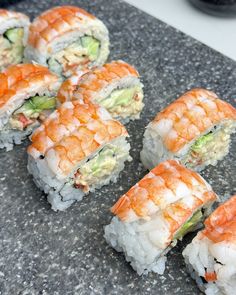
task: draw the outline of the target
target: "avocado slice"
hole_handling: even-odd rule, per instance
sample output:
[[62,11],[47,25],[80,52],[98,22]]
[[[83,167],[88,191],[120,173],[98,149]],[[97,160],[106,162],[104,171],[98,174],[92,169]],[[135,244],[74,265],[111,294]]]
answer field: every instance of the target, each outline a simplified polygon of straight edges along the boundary
[[109,168],[110,164],[113,159],[113,155],[115,151],[112,149],[105,149],[100,152],[96,160],[93,164],[91,167],[92,172],[93,174],[97,174],[101,172],[100,171],[104,169]]
[[129,104],[129,103],[132,99],[137,91],[137,87],[134,87],[130,88],[122,89],[118,90],[114,90],[109,97],[106,98],[99,102],[102,106],[108,109],[115,108],[113,107],[120,106],[125,106]]
[[12,43],[21,43],[24,33],[24,32],[23,28],[11,28],[13,29],[9,29],[5,32],[4,36],[5,35],[8,40]]
[[117,153],[117,151],[115,147],[105,147],[93,158],[88,161],[85,165],[80,168],[80,173],[85,177],[93,175],[93,177],[98,177],[103,173],[105,172],[109,173],[114,167],[116,163],[116,159],[113,155]]
[[87,52],[89,57],[92,61],[97,59],[95,58],[97,58],[100,45],[100,42],[96,39],[90,36],[85,36],[81,38],[81,42],[83,47],[87,49]]
[[191,148],[193,151],[200,151],[203,146],[212,140],[213,140],[214,136],[212,132],[210,132],[207,134],[202,136],[197,140],[196,141],[194,144]]
[[29,117],[36,113],[39,113],[43,111],[43,110],[47,110],[52,109],[56,107],[56,99],[55,97],[41,96],[36,96],[29,99],[14,113],[17,114],[22,113],[26,116]]
[[203,215],[201,211],[202,210],[197,210],[188,221],[181,226],[183,227],[180,228],[175,236],[175,239],[180,239],[187,234],[187,233],[192,231],[199,222],[201,222]]

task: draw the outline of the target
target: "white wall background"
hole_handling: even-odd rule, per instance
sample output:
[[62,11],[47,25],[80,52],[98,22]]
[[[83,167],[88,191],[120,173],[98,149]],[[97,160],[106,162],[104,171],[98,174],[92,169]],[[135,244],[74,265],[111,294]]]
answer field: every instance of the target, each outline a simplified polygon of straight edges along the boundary
[[127,0],[125,1],[141,9],[180,30],[207,45],[235,60],[236,60],[236,18],[222,18],[213,16],[206,14],[195,8],[186,0]]

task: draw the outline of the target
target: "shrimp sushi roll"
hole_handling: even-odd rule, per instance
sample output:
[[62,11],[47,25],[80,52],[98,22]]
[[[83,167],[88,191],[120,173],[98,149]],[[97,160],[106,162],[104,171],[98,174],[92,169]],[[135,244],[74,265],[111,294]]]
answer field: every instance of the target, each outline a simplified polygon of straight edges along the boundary
[[209,213],[213,203],[217,198],[210,185],[198,174],[182,166],[176,160],[169,160],[160,164],[152,170],[126,193],[118,201],[111,210],[116,216],[112,219],[111,223],[105,227],[105,238],[112,247],[119,252],[124,252],[126,259],[137,272],[139,275],[147,273],[151,271],[161,274],[164,272],[167,252],[176,245],[178,239],[182,239],[187,232],[195,230]]
[[122,124],[112,119],[108,112],[104,109],[97,105],[91,104],[87,104],[77,101],[73,101],[64,103],[46,119],[38,129],[36,129],[31,138],[32,142],[28,149],[29,158],[28,165],[29,172],[33,175],[36,185],[48,195],[47,198],[49,202],[54,210],[64,210],[76,201],[80,201],[84,195],[112,182],[116,182],[119,174],[123,170],[125,161],[130,161],[129,151],[130,147],[126,140],[128,133]]
[[56,75],[51,73],[47,68],[39,65],[29,64],[21,64],[9,67],[0,73],[0,148],[5,148],[10,151],[13,147],[13,144],[20,144],[23,139],[33,131],[39,124],[56,106],[56,100],[55,96],[60,85],[59,79]]
[[185,249],[183,253],[187,266],[192,276],[196,281],[201,291],[208,295],[232,295],[236,293],[236,194],[216,209],[205,221],[205,228],[197,234],[197,235],[189,245]]
[[25,52],[25,56],[27,60],[36,62],[49,67],[49,69],[64,78],[70,76],[74,69],[79,68],[96,66],[101,65],[105,62],[109,54],[109,36],[108,31],[105,25],[93,15],[78,7],[70,6],[62,6],[52,8],[43,13],[33,21],[29,29],[29,34],[28,43]]
[[28,35],[28,28],[30,24],[29,17],[21,13],[17,12],[0,9],[0,71],[4,70],[4,69],[10,65],[21,63],[23,59],[24,47],[25,47]]
[[67,101],[73,99],[81,99],[97,103],[107,109],[112,116],[114,118],[127,122],[130,120],[138,119],[141,111],[144,105],[143,102],[143,93],[142,89],[143,85],[140,81],[138,72],[134,67],[122,61],[113,61],[102,66],[94,69],[95,70],[81,72],[80,70],[63,83],[58,94],[59,101]]
[[172,103],[162,111],[156,115],[155,119],[148,125],[144,134],[143,144],[143,148],[141,152],[141,159],[143,164],[146,168],[151,169],[160,162],[167,159],[176,159],[189,168],[199,171],[203,169],[208,165],[216,165],[217,161],[221,160],[228,154],[230,145],[230,135],[235,132],[236,122],[236,109],[228,103],[220,99],[213,92],[203,89],[194,89],[189,91]]

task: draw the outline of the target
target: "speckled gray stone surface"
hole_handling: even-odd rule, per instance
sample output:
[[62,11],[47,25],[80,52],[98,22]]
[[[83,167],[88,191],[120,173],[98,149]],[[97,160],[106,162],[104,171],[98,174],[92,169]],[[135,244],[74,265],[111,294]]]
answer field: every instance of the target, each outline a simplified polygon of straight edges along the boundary
[[[170,295],[174,294],[189,295],[199,294],[197,287],[187,274],[181,254],[183,248],[193,235],[189,236],[168,254],[168,261],[165,274],[161,276],[152,273],[147,276],[139,277],[125,261],[122,255],[117,253],[107,245],[103,237],[103,227],[112,219],[108,209],[120,195],[141,178],[145,173],[139,162],[139,154],[144,127],[153,118],[156,113],[186,90],[196,86],[206,87],[213,90],[223,98],[235,105],[236,97],[236,63],[154,18],[120,1],[99,0],[93,1],[51,1],[25,0],[11,7],[34,16],[53,5],[64,4],[77,4],[103,20],[110,31],[111,43],[111,52],[110,59],[123,59],[135,65],[141,74],[144,85],[146,106],[139,121],[132,122],[127,126],[131,136],[133,162],[128,164],[117,184],[105,187],[99,192],[89,195],[81,202],[62,213],[56,213],[51,210],[45,198],[35,186],[26,169],[26,143],[7,153],[0,151],[0,195],[1,199],[0,220],[0,294],[56,294],[147,294]],[[220,195],[236,193],[235,138],[229,155],[215,167],[211,167],[202,173]]]

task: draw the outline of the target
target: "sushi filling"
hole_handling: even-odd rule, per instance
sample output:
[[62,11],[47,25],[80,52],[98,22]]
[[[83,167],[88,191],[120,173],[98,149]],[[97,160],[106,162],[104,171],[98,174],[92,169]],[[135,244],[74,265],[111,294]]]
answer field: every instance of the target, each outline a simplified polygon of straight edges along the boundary
[[195,230],[197,225],[203,220],[204,215],[203,210],[197,210],[189,220],[182,225],[182,226],[175,235],[175,239],[179,239],[180,240],[188,233]]
[[132,115],[136,115],[139,114],[143,107],[142,98],[143,100],[143,94],[141,86],[136,86],[134,87],[114,90],[109,96],[101,99],[97,99],[97,102],[104,107],[111,113],[113,117],[124,117]]
[[184,249],[183,254],[186,264],[191,276],[195,279],[201,291],[207,294],[235,294],[236,282],[236,275],[235,268],[231,266],[235,265],[234,264],[236,251],[234,246],[227,242],[222,241],[218,243],[214,243],[206,237],[200,232],[186,248]]
[[23,105],[18,109],[14,112],[9,121],[10,129],[12,129],[23,130],[29,126],[33,125],[45,119],[45,117],[49,114],[50,110],[55,108],[56,106],[56,99],[53,97],[43,96],[39,96],[37,95],[25,101]]
[[90,191],[90,186],[96,186],[96,184],[102,183],[115,171],[116,171],[119,166],[120,162],[127,158],[129,155],[127,150],[122,149],[122,147],[110,144],[105,146],[102,150],[91,159],[90,159],[83,165],[78,169],[74,176],[74,187],[82,190],[86,193]]
[[211,131],[207,134],[200,137],[192,146],[187,156],[184,161],[184,163],[187,167],[192,168],[203,165],[216,165],[217,161],[222,159],[228,153],[230,141],[230,135],[233,131],[233,123],[228,122],[219,128]]
[[100,42],[96,39],[90,36],[84,36],[79,39],[62,50],[52,55],[52,57],[48,59],[48,65],[50,70],[66,77],[67,76],[66,72],[76,66],[81,65],[85,65],[96,60],[98,57],[100,49]]
[[24,29],[22,28],[11,28],[13,29],[8,29],[4,34],[0,36],[0,58],[1,56],[0,63],[0,71],[1,71],[6,67],[12,64],[17,64],[22,62],[24,48],[23,43]]

